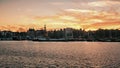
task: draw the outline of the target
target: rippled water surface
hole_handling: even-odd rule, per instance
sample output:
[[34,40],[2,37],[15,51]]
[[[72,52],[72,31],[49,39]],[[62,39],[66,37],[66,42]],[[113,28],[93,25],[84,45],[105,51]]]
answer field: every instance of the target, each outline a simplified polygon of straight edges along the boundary
[[13,68],[120,68],[120,42],[41,42],[23,41],[0,41],[0,68],[6,68],[4,67]]

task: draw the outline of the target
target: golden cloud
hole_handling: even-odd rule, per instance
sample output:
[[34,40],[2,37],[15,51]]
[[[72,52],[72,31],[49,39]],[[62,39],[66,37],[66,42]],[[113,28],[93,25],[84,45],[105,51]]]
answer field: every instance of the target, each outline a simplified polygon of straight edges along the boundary
[[31,17],[30,15],[30,19],[34,20],[33,21],[33,23],[28,25],[18,25],[14,26],[8,25],[4,26],[0,26],[0,30],[9,30],[9,29],[13,31],[25,31],[30,28],[41,29],[43,26],[44,25],[46,24],[47,25],[47,29],[49,30],[54,29],[66,28],[69,27],[78,29],[82,28],[88,30],[93,30],[93,29],[95,30],[100,28],[105,29],[119,29],[120,25],[120,13],[116,12],[111,12],[99,11],[91,10],[75,9],[66,9],[61,12],[55,15],[51,16],[33,16]]
[[[48,23],[49,26],[49,23],[58,26],[61,24],[62,25],[64,25],[63,27],[60,28],[62,28],[69,26],[74,26],[74,28],[77,24],[79,27],[79,28],[83,28],[87,29],[89,28],[89,30],[92,26],[94,29],[103,28],[115,28],[117,29],[120,24],[120,13],[113,12],[97,11],[93,10],[89,10],[73,9],[67,9],[62,12],[54,16],[38,17],[40,16],[36,17],[36,20],[40,20],[39,21]],[[111,26],[113,25],[114,27]],[[86,28],[87,26],[88,28]],[[68,25],[66,26],[65,25]]]
[[108,22],[96,23],[88,25],[83,25],[82,27],[87,30],[96,30],[100,28],[105,29],[119,29],[120,25],[120,21],[115,21],[117,22]]
[[97,1],[89,2],[88,5],[89,6],[102,7],[106,7],[115,5],[119,5],[120,3],[120,2],[116,1],[113,1],[107,0],[105,1]]

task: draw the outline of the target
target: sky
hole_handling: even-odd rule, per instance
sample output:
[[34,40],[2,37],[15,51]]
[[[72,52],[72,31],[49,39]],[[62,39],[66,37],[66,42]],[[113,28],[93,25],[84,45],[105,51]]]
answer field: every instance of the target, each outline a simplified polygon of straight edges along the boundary
[[45,25],[47,26],[47,30],[50,30],[64,28],[72,28],[79,29],[81,28],[87,30],[96,30],[101,28],[102,29],[120,29],[120,0],[0,0],[0,30],[5,30],[18,31],[22,32],[27,30],[30,28],[38,29],[42,29],[44,26]]

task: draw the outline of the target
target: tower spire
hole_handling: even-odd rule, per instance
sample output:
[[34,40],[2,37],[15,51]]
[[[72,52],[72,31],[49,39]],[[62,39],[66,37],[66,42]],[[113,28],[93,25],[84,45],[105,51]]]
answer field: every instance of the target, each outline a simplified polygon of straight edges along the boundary
[[46,31],[46,25],[44,25],[44,31]]

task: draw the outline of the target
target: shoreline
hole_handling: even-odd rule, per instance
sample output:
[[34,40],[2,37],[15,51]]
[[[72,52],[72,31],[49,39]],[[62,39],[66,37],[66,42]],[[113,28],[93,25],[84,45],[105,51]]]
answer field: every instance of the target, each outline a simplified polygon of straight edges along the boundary
[[40,42],[120,42],[120,41],[116,41],[106,40],[105,41],[101,40],[102,41],[98,40],[100,41],[96,40],[0,40],[1,41],[27,41]]

